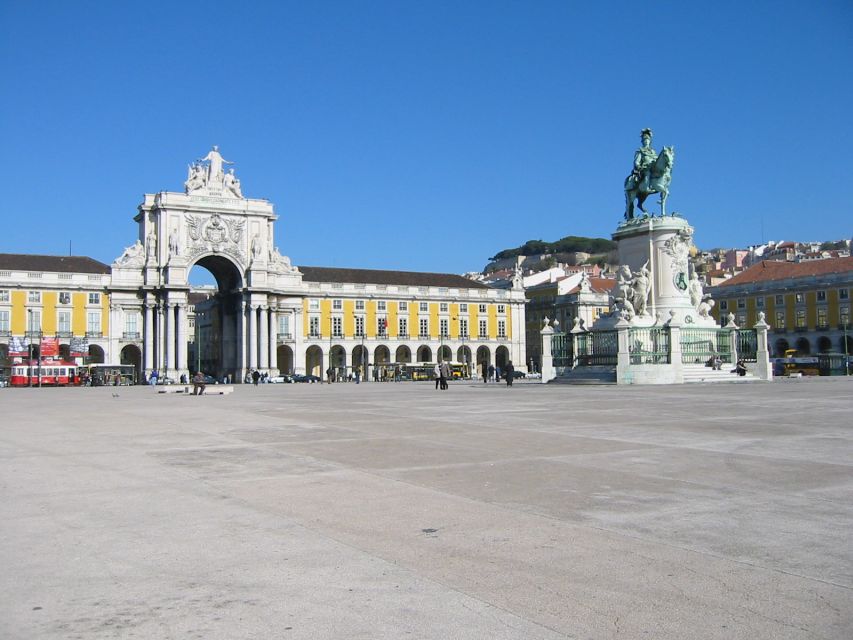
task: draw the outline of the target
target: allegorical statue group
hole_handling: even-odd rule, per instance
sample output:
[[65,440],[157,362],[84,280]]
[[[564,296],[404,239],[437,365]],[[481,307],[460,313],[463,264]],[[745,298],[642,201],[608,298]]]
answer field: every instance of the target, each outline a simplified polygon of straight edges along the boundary
[[218,146],[214,145],[212,149],[207,155],[188,166],[188,178],[184,184],[187,195],[204,188],[224,191],[226,195],[241,198],[243,197],[239,180],[234,173],[234,168],[230,169],[228,173],[224,173],[223,164],[234,164],[224,159],[218,150]]
[[625,180],[624,187],[626,201],[625,220],[634,220],[635,200],[636,206],[644,214],[648,215],[643,205],[647,197],[653,193],[660,193],[661,215],[666,215],[666,201],[668,197],[675,152],[673,146],[663,147],[659,155],[651,146],[653,133],[651,129],[647,128],[641,131],[641,146],[635,153],[632,171]]

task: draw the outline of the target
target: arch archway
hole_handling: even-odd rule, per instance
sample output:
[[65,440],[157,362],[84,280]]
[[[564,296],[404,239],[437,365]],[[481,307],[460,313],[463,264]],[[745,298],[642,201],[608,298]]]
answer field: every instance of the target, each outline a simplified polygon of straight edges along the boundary
[[429,346],[425,345],[421,345],[417,351],[417,362],[432,362],[432,351]]
[[276,365],[281,373],[290,375],[294,373],[293,368],[293,351],[291,347],[287,345],[282,345],[277,348]]
[[136,345],[131,344],[123,347],[120,353],[120,364],[127,365],[132,365],[134,368],[134,379],[136,383],[144,382],[142,366],[142,354],[140,348]]
[[411,351],[409,347],[404,345],[402,345],[397,348],[395,356],[395,361],[399,363],[411,363]]
[[491,353],[488,347],[484,346],[480,346],[477,350],[476,355],[476,361],[477,367],[481,372],[488,368],[491,363]]
[[375,348],[374,353],[374,365],[388,364],[390,361],[390,351],[388,347],[384,345],[380,345]]
[[105,356],[103,348],[95,344],[90,344],[88,350],[88,354],[86,357],[86,364],[101,364],[105,362]]
[[503,371],[509,361],[509,352],[506,346],[501,345],[496,349],[495,356],[495,365]]
[[784,357],[785,351],[789,349],[789,344],[787,340],[783,338],[781,338],[775,341],[775,349],[776,357]]
[[820,336],[817,341],[817,346],[818,352],[824,353],[832,351],[832,342],[830,338],[826,336]]
[[308,348],[306,352],[306,373],[310,375],[314,375],[325,379],[324,358],[322,350],[319,346],[313,345]]
[[808,339],[804,337],[799,337],[796,342],[796,348],[799,355],[809,355],[811,352],[811,347],[810,343]]
[[[189,266],[189,283],[192,287],[187,300],[195,309],[195,327],[192,335],[187,336],[187,352],[194,354],[195,362],[186,363],[194,370],[198,365],[205,372],[218,377],[230,374],[233,379],[239,379],[240,358],[239,352],[243,337],[237,334],[241,325],[244,331],[249,321],[244,318],[241,324],[243,278],[239,266],[225,255],[203,255]],[[214,288],[210,284],[211,275],[216,284]]]
[[447,345],[443,345],[439,348],[437,356],[438,361],[453,361],[452,349]]
[[351,367],[366,367],[369,363],[369,353],[367,349],[361,345],[357,345],[352,351],[351,362]]
[[59,358],[62,360],[67,362],[72,360],[71,355],[70,344],[59,344]]
[[457,351],[457,361],[464,364],[471,364],[472,360],[470,347],[465,346],[461,346]]

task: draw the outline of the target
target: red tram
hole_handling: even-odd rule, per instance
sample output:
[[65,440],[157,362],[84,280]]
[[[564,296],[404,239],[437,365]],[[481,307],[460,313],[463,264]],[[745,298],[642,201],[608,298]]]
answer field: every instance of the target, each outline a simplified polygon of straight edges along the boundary
[[40,368],[37,360],[25,361],[12,365],[9,383],[11,387],[19,387],[38,386],[40,378],[41,386],[58,386],[79,385],[80,381],[77,371],[77,365],[73,362],[51,359],[43,359]]

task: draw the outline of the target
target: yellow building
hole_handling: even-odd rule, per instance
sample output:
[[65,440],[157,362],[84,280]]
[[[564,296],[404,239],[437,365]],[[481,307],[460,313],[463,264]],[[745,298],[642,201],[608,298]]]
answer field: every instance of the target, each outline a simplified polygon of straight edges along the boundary
[[73,352],[85,354],[77,359],[80,363],[84,357],[92,362],[103,362],[109,350],[110,278],[110,266],[86,257],[0,254],[0,369],[5,374],[12,359],[9,352],[36,356],[41,351],[42,340],[56,338],[59,345],[59,357],[71,360]]
[[725,324],[729,314],[734,314],[736,325],[751,327],[757,322],[759,313],[764,313],[767,322],[772,328],[769,345],[775,356],[783,356],[786,349],[796,349],[799,355],[832,352],[853,354],[853,332],[850,325],[851,297],[853,290],[853,256],[798,262],[776,261],[765,260],[709,290],[716,302],[715,315],[721,324]]

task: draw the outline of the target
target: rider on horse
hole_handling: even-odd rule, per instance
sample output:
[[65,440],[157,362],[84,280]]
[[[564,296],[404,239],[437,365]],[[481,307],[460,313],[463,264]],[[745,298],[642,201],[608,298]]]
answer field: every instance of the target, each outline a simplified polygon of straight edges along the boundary
[[650,128],[646,128],[641,131],[642,146],[635,152],[633,169],[629,177],[629,184],[625,185],[630,189],[637,189],[642,185],[644,179],[648,180],[650,169],[657,159],[657,154],[651,146],[653,133]]

